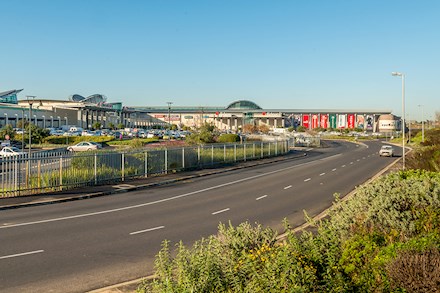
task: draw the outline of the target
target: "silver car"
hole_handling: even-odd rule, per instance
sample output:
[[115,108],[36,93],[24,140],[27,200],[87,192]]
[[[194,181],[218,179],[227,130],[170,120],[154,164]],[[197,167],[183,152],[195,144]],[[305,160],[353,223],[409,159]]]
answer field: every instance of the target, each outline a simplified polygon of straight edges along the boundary
[[85,142],[83,142],[78,143],[78,144],[67,147],[67,150],[72,152],[75,151],[87,151],[101,149],[102,147],[102,145],[98,143],[94,142],[83,141]]
[[386,156],[393,157],[394,155],[394,148],[392,146],[386,145],[384,146],[382,146],[379,152],[379,155],[382,156]]

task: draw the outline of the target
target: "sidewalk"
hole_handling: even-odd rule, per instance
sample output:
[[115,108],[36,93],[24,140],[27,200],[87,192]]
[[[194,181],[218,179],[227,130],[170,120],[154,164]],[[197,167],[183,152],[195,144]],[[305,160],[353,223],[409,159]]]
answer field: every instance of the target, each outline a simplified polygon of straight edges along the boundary
[[259,165],[266,164],[299,157],[307,155],[304,151],[292,150],[286,155],[258,160],[253,160],[205,169],[166,174],[166,175],[151,176],[146,178],[141,178],[105,185],[79,187],[63,191],[57,191],[41,194],[25,196],[9,197],[0,197],[0,210],[12,209],[38,205],[50,204],[84,199],[97,197],[116,194],[143,189],[150,187],[163,185],[185,180],[206,176]]

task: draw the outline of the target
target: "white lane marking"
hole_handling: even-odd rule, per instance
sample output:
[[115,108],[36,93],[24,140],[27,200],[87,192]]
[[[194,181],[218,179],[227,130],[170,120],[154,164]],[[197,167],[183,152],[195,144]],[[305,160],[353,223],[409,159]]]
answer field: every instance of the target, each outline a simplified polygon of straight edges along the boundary
[[[243,182],[270,175],[286,171],[287,170],[294,169],[299,167],[316,163],[316,161],[309,162],[303,163],[296,165],[282,168],[265,173],[255,175],[248,177],[225,183],[194,191],[150,202],[135,205],[112,209],[89,213],[75,215],[63,217],[42,220],[30,222],[26,222],[4,226],[0,226],[0,229],[4,229],[9,228],[47,223],[60,221],[74,219],[99,215],[111,213],[133,209],[152,205],[166,202],[186,197],[204,192],[221,188],[231,185],[238,184]],[[340,155],[335,155],[331,157],[339,156]]]
[[361,158],[365,160],[366,158],[365,157]]
[[265,195],[261,196],[255,199],[257,200],[257,201],[261,199],[265,198],[269,195]]
[[327,173],[322,173],[318,176],[322,176],[326,174]]
[[45,251],[43,250],[35,250],[37,251],[26,252],[17,254],[2,256],[1,255],[0,259],[4,259],[18,257],[34,254],[41,253]]
[[312,180],[310,179],[312,178],[308,178],[303,181],[305,182]]
[[350,162],[350,164],[353,164],[353,162]]
[[284,190],[288,189],[292,187],[292,185],[287,185],[289,186],[284,187]]
[[357,159],[357,162],[361,161],[359,160],[361,159]]
[[347,166],[345,165],[340,166],[343,168]]
[[212,215],[214,215],[225,212],[230,210],[230,208],[225,208],[227,209],[220,210],[212,213]]
[[333,172],[337,170],[335,167],[334,169],[332,169]]
[[128,235],[134,235],[147,232],[153,231],[165,228],[165,226],[160,226],[156,227],[148,229],[138,231],[134,232],[132,232]]

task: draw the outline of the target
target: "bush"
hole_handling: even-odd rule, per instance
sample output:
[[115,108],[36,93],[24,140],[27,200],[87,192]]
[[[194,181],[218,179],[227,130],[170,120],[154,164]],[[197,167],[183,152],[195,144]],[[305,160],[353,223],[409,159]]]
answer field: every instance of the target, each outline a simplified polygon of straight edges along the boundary
[[222,134],[217,138],[217,142],[222,143],[232,143],[239,142],[240,140],[240,136],[236,134]]

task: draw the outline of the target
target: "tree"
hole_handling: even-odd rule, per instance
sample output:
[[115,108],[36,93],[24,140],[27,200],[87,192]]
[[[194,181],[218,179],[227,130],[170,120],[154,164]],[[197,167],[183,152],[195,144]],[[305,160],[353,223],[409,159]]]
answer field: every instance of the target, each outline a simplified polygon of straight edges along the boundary
[[15,136],[15,132],[11,124],[8,124],[6,125],[0,129],[0,138],[2,139],[6,139],[7,134],[9,137],[9,139],[13,139]]
[[108,123],[108,128],[113,130],[114,128],[115,130],[115,125],[112,123]]
[[124,129],[125,127],[126,126],[122,123],[120,123],[117,125],[118,129]]
[[32,143],[41,143],[44,139],[50,135],[50,131],[48,129],[44,129],[34,125],[35,124],[28,124],[24,133],[25,139],[27,142],[29,139],[29,126],[31,129],[31,133]]
[[260,125],[258,128],[259,132],[261,132],[265,134],[267,134],[269,131],[270,130],[268,126],[266,125]]
[[255,125],[251,124],[245,124],[243,127],[243,132],[246,133],[254,133],[258,131],[258,129]]
[[94,122],[92,126],[93,128],[93,129],[97,130],[101,129],[101,125],[102,126],[100,122],[95,122],[95,124]]

